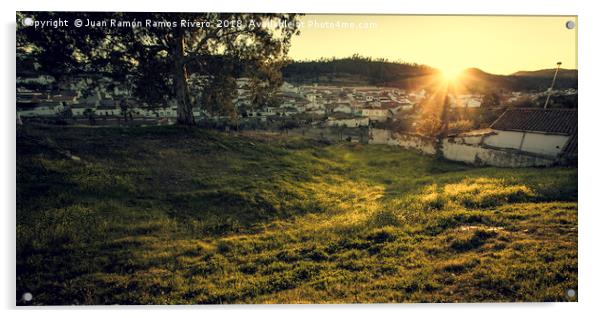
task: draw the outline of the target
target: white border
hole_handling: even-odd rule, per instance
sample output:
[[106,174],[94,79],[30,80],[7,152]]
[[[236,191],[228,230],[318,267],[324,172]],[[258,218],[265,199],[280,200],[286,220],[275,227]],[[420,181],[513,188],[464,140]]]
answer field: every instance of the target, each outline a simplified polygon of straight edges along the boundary
[[[596,305],[600,296],[600,270],[601,258],[597,242],[602,242],[601,215],[599,192],[601,178],[599,161],[600,133],[602,109],[600,79],[602,50],[599,39],[602,19],[594,1],[570,0],[533,1],[517,0],[496,1],[444,0],[399,1],[371,0],[362,2],[311,0],[292,2],[279,0],[196,1],[141,1],[107,0],[90,2],[80,1],[42,1],[20,0],[10,3],[2,2],[2,33],[3,37],[1,89],[4,103],[0,113],[2,137],[1,200],[4,204],[2,226],[2,286],[0,290],[0,301],[8,316],[45,316],[78,317],[84,315],[92,317],[120,316],[139,314],[138,310],[152,308],[150,312],[144,314],[150,317],[214,315],[263,317],[331,315],[355,317],[364,317],[376,310],[379,316],[391,316],[484,317],[545,316],[550,317],[589,316],[594,312],[600,312]],[[15,118],[14,114],[15,90],[15,54],[14,47],[15,14],[16,10],[97,11],[167,11],[270,12],[338,13],[463,14],[572,15],[578,15],[579,41],[579,129],[580,143],[579,172],[579,303],[535,304],[431,304],[373,305],[221,306],[90,307],[68,308],[70,310],[14,308],[15,290]]]

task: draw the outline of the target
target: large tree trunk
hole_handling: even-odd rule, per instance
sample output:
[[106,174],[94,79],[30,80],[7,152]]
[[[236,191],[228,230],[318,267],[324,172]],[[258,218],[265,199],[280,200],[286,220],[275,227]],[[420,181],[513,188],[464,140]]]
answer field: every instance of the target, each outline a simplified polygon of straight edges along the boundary
[[175,46],[173,54],[174,58],[173,73],[173,83],[178,107],[177,110],[177,123],[183,125],[191,126],[195,124],[189,92],[187,80],[188,76],[186,67],[184,51],[184,43],[182,37],[178,37],[176,40]]

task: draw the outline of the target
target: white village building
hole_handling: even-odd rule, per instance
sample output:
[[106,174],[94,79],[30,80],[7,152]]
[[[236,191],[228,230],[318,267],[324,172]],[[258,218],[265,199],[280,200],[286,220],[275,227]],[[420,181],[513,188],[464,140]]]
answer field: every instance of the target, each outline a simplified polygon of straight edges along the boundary
[[330,119],[326,121],[326,125],[332,127],[347,127],[351,128],[362,127],[368,127],[369,125],[369,118],[363,117],[359,117],[361,118],[352,118],[338,119],[330,118]]
[[368,118],[373,121],[385,121],[389,118],[391,118],[393,114],[392,113],[389,109],[377,108],[363,108],[362,111],[361,115]]

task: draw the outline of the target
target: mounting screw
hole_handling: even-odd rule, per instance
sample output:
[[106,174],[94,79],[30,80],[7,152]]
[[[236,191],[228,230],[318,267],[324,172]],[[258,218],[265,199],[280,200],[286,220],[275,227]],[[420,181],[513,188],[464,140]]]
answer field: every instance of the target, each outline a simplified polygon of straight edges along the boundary
[[32,300],[33,299],[33,295],[31,293],[27,292],[22,295],[22,299],[26,302],[28,302]]
[[34,23],[33,19],[31,17],[28,17],[24,18],[22,22],[24,26],[32,26]]
[[574,298],[576,295],[576,291],[573,289],[568,289],[567,292],[567,296],[570,298]]
[[574,28],[575,26],[575,22],[571,20],[567,21],[565,25],[568,30],[569,28],[569,30]]

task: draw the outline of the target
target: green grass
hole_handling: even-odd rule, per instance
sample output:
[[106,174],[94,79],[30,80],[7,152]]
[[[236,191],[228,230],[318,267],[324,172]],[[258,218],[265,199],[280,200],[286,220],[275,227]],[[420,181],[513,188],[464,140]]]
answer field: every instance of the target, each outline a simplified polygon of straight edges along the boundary
[[136,128],[89,128],[30,126],[17,131],[17,296],[29,291],[34,297],[28,304],[116,304],[434,302],[519,301],[575,301],[566,297],[566,289],[577,289],[577,168],[514,169],[478,168],[450,162],[444,162],[384,145],[330,144],[296,138],[260,137],[239,137],[208,131],[170,127]]

